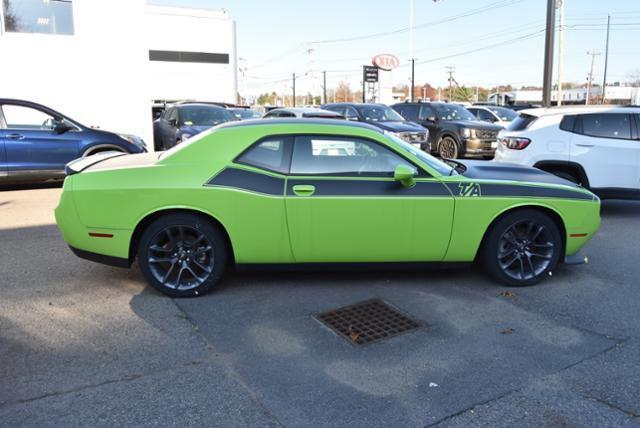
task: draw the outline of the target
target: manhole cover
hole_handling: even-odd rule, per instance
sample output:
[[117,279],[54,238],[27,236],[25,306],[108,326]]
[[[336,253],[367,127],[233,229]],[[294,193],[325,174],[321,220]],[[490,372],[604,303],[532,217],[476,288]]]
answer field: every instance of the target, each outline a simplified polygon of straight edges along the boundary
[[410,318],[379,299],[374,299],[319,314],[314,317],[344,338],[357,345],[364,345],[422,327],[420,323]]

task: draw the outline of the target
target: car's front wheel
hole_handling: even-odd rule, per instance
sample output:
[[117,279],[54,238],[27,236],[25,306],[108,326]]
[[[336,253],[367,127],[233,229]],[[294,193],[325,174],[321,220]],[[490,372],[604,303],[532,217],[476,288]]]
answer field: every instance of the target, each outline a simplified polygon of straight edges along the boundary
[[438,153],[442,159],[455,159],[459,157],[459,150],[457,142],[451,137],[447,136],[443,137],[438,145]]
[[138,262],[145,278],[154,288],[167,295],[174,297],[183,297],[201,295],[210,290],[219,280],[225,270],[227,259],[227,249],[221,231],[202,216],[184,213],[162,216],[150,224],[143,233],[139,241],[137,253]]
[[481,254],[485,268],[490,275],[505,284],[511,286],[524,286],[536,284],[551,272],[560,260],[562,249],[562,242],[561,233],[555,222],[546,214],[537,210],[523,209],[506,214],[493,225],[486,236]]

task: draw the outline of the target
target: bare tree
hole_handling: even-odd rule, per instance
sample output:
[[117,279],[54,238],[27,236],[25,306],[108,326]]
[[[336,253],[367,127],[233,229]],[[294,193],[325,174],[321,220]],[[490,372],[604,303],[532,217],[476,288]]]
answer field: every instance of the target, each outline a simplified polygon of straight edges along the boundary
[[341,81],[338,86],[335,92],[335,102],[351,102],[353,94],[347,82]]
[[640,68],[637,68],[632,70],[632,71],[628,73],[629,84],[633,87],[640,87]]

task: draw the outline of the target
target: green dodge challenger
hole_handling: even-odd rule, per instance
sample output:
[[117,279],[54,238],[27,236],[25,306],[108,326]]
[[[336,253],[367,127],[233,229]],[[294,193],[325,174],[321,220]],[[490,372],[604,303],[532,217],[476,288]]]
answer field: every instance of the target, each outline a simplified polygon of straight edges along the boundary
[[395,136],[368,125],[320,119],[277,120],[250,121],[221,125],[166,152],[129,155],[107,152],[68,163],[61,200],[54,214],[65,239],[76,255],[94,261],[128,268],[136,258],[144,276],[156,289],[170,296],[196,296],[213,288],[229,265],[263,265],[404,262],[480,262],[491,276],[508,285],[532,285],[547,275],[559,262],[572,263],[579,259],[578,253],[598,229],[600,200],[589,191],[540,170],[520,166],[478,161],[444,163]]

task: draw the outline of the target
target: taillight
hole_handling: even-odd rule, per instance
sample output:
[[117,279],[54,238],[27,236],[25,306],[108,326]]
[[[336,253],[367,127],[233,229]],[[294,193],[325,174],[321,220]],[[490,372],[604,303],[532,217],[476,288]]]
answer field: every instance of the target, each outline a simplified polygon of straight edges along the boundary
[[531,142],[531,140],[527,138],[510,137],[506,137],[501,140],[501,144],[506,147],[510,149],[517,150],[521,150],[527,147]]

